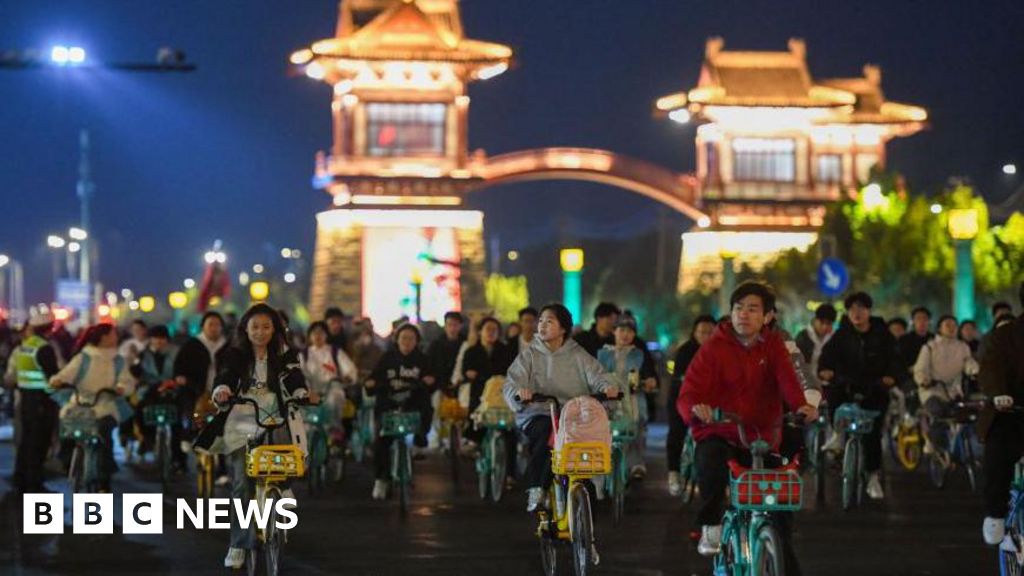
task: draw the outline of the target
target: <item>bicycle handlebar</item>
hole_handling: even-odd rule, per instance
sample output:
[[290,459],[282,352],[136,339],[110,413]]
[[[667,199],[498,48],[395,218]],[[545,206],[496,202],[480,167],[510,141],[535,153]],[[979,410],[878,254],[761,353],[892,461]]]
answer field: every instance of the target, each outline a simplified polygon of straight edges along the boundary
[[[287,424],[287,418],[283,418],[279,423],[277,420],[277,416],[262,410],[256,400],[249,398],[233,396],[228,399],[227,404],[230,406],[248,404],[253,406],[254,410],[254,418],[258,426],[266,430],[274,430],[282,427]],[[290,398],[284,401],[285,407],[294,406],[316,406],[320,403],[311,403],[307,396],[302,398]],[[264,412],[266,415],[274,417],[274,423],[269,425],[264,424],[260,417],[260,412]]]
[[106,387],[99,390],[94,394],[92,403],[84,402],[81,398],[81,391],[76,387],[72,385],[58,387],[58,389],[65,388],[71,388],[77,404],[79,406],[89,408],[94,407],[98,402],[101,395],[106,394],[116,397],[120,396],[118,389]]

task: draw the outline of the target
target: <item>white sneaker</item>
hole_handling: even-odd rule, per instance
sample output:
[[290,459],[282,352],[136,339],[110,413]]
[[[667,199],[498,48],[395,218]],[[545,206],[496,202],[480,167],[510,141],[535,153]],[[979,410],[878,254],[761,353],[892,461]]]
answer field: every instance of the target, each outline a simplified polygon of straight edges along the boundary
[[224,561],[225,568],[240,569],[244,566],[245,560],[245,549],[230,547]]
[[986,517],[983,522],[983,537],[985,542],[990,545],[996,545],[1003,541],[1005,534],[1005,520],[1001,518]]
[[668,490],[670,495],[674,497],[680,497],[682,489],[680,473],[675,471],[670,471],[668,474]]
[[372,498],[375,500],[384,500],[387,498],[387,494],[389,486],[389,482],[384,480],[375,480],[375,481],[372,493]]
[[535,512],[544,503],[545,497],[545,489],[538,487],[537,487],[527,489],[528,502],[527,507],[527,512]]
[[880,500],[884,499],[884,491],[881,484],[879,472],[874,472],[869,475],[866,492],[871,500]]
[[702,527],[701,539],[698,544],[698,553],[704,556],[713,556],[719,554],[721,547],[722,525],[708,526],[706,525]]
[[225,486],[230,484],[232,479],[227,475],[221,475],[216,478],[215,483],[216,486]]
[[[291,499],[297,501],[297,500],[293,491],[291,488],[285,488],[281,493],[282,499]],[[284,506],[290,510],[294,510],[296,505],[292,504],[288,504]]]
[[595,481],[593,482],[595,497],[597,501],[603,501],[605,496],[605,485],[608,478],[607,476],[602,476],[595,478]]
[[643,465],[636,465],[631,468],[630,475],[633,479],[641,480],[645,478],[647,474],[647,468]]

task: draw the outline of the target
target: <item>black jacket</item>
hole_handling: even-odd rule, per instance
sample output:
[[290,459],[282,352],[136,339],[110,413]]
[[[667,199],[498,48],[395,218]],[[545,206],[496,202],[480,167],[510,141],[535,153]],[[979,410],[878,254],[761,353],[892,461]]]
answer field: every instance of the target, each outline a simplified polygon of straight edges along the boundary
[[[467,349],[463,362],[463,379],[482,391],[484,384],[493,376],[505,376],[514,358],[511,354],[509,346],[499,341],[495,343],[489,355],[484,345],[479,343]],[[466,374],[471,371],[477,372],[476,378],[470,379]]]
[[[197,398],[206,392],[206,381],[211,362],[210,354],[202,341],[197,338],[190,338],[180,348],[175,359],[173,372],[175,376],[183,376],[186,380],[186,386]],[[219,372],[219,367],[225,365],[231,349],[231,345],[225,344],[215,353],[214,362],[215,373]]]
[[604,345],[609,344],[614,345],[615,341],[613,334],[603,339],[599,334],[598,335],[595,322],[588,331],[581,332],[574,337],[578,344],[592,356],[596,358],[598,352]]
[[427,353],[431,374],[437,378],[439,385],[443,387],[449,387],[460,349],[464,341],[461,337],[456,340],[450,340],[443,334],[429,345]]
[[924,336],[919,336],[915,331],[911,330],[900,337],[897,343],[897,347],[903,366],[904,373],[912,371],[922,347],[935,337],[933,333],[929,333]]
[[366,389],[367,395],[377,397],[376,411],[380,412],[400,406],[410,399],[414,393],[421,393],[428,388],[423,378],[433,375],[428,358],[418,348],[408,355],[403,355],[394,347],[383,355],[369,377],[376,384],[371,388]]
[[848,384],[855,389],[866,390],[881,385],[881,379],[887,375],[897,381],[903,369],[902,362],[896,351],[895,339],[889,331],[884,320],[878,317],[872,317],[868,331],[861,334],[845,316],[839,328],[823,348],[818,366],[819,373],[824,370],[832,370],[836,375],[832,382],[836,384]]
[[672,376],[672,382],[673,386],[680,386],[687,369],[699,350],[700,346],[695,339],[691,338],[681,345],[677,351],[674,360],[674,364]]

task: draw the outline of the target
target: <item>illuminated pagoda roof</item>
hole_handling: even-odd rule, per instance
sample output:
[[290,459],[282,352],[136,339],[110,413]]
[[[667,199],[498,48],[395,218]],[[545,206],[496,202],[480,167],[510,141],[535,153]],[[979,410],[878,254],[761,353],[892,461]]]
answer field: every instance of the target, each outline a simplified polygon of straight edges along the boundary
[[343,0],[335,37],[315,42],[308,48],[292,53],[291,60],[292,64],[301,65],[314,61],[412,61],[463,64],[468,74],[497,66],[508,66],[513,55],[512,49],[505,45],[468,39],[464,37],[457,0]]
[[707,41],[704,61],[696,88],[658,98],[655,112],[663,116],[681,108],[698,115],[708,107],[813,108],[832,111],[818,119],[819,123],[831,124],[836,123],[915,124],[915,132],[927,118],[927,113],[923,108],[885,101],[880,85],[881,73],[876,66],[865,66],[864,77],[826,80],[813,80],[807,67],[805,43],[799,39],[790,39],[787,51],[725,51],[723,38],[715,37]]

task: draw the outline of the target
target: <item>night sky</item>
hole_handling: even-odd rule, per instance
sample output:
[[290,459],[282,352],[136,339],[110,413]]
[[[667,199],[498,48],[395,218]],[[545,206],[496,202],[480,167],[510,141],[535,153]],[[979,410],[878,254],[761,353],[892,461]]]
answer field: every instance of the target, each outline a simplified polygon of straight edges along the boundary
[[[199,277],[202,256],[215,238],[223,238],[233,272],[257,262],[270,263],[282,246],[313,249],[315,213],[327,205],[329,196],[310,187],[315,151],[330,147],[330,89],[324,84],[285,74],[289,52],[333,34],[338,6],[333,0],[18,1],[0,0],[0,50],[44,48],[59,42],[86,47],[92,60],[151,61],[160,45],[180,48],[200,67],[196,73],[155,75],[89,71],[0,71],[0,251],[22,260],[28,272],[27,297],[32,302],[49,298],[50,270],[45,237],[76,223],[77,132],[83,126],[93,131],[94,231],[102,246],[101,278],[109,288],[166,294],[188,276]],[[693,129],[650,117],[654,98],[695,85],[707,36],[724,35],[727,49],[785,49],[789,36],[806,38],[811,72],[816,77],[857,76],[865,62],[880,64],[887,98],[926,107],[931,115],[931,130],[890,144],[890,167],[905,173],[914,191],[938,192],[950,176],[968,176],[990,199],[1000,199],[1019,183],[999,171],[1007,161],[1024,165],[1024,3],[1019,0],[822,2],[817,0],[684,2],[679,0],[467,0],[462,3],[464,27],[470,37],[508,44],[516,50],[517,65],[503,76],[471,86],[470,145],[492,154],[544,146],[594,146],[636,156],[682,171],[693,170]],[[560,237],[627,237],[649,231],[656,221],[658,204],[622,190],[591,184],[558,181],[504,186],[474,195],[469,204],[485,211],[488,238],[500,237],[502,250],[555,244]],[[681,233],[688,224],[681,216],[671,220]]]

